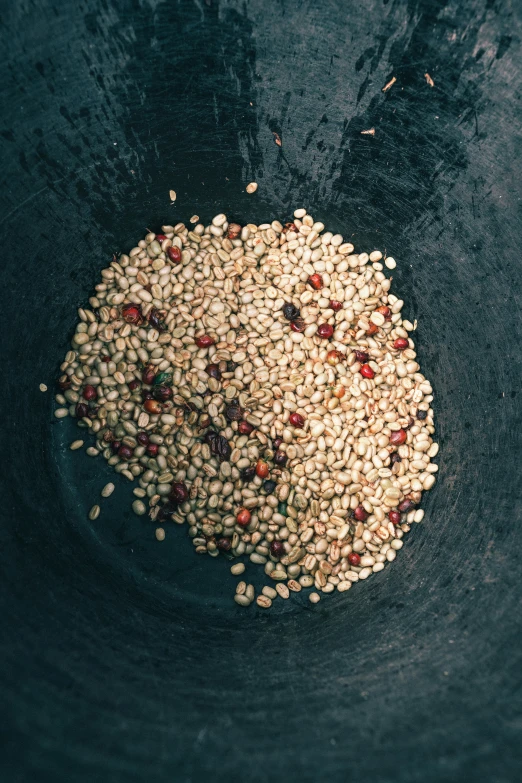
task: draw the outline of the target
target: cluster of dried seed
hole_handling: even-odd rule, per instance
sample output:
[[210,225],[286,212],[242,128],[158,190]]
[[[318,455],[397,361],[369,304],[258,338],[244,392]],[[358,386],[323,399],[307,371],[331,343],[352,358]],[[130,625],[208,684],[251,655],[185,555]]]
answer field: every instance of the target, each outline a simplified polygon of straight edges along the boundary
[[[414,326],[401,317],[403,302],[389,292],[391,281],[384,276],[381,252],[355,254],[352,244],[329,232],[302,209],[297,209],[291,224],[236,225],[220,213],[208,224],[164,226],[161,234],[149,233],[137,246],[104,269],[89,308],[79,310],[80,320],[61,369],[58,419],[70,414],[97,439],[86,453],[103,456],[116,471],[135,483],[133,510],[159,523],[186,523],[197,553],[246,558],[262,567],[276,589],[267,585],[256,599],[260,607],[269,607],[273,599],[314,586],[309,600],[317,602],[321,593],[344,592],[394,560],[412,523],[422,521],[421,494],[435,483],[437,444],[433,442],[432,386],[420,372],[411,335]],[[255,599],[254,586],[239,581],[234,601],[244,607]],[[230,569],[238,576],[245,568],[239,562]],[[101,510],[95,505],[88,516],[95,520]],[[164,527],[157,527],[156,538],[165,538]],[[114,489],[111,483],[101,493],[105,497]],[[393,269],[394,259],[383,261]]]

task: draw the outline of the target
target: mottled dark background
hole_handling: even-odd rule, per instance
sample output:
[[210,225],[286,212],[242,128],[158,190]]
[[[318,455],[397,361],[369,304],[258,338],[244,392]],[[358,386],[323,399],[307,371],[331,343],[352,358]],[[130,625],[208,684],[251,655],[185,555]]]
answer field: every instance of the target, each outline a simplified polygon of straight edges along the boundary
[[[0,94],[3,384],[0,667],[1,777],[7,783],[194,783],[198,781],[342,781],[511,783],[520,779],[522,731],[521,700],[520,296],[521,195],[521,7],[517,0],[279,0],[58,0],[5,0],[0,10]],[[313,609],[301,595],[264,613],[255,607],[244,613],[230,601],[234,582],[223,560],[196,559],[182,529],[171,530],[161,546],[153,538],[153,527],[129,513],[130,487],[121,485],[94,524],[85,515],[111,472],[92,459],[66,451],[75,428],[53,420],[51,395],[38,392],[40,381],[51,386],[81,304],[114,252],[128,250],[149,227],[224,211],[241,222],[287,217],[301,204],[363,249],[383,248],[398,260],[393,289],[405,298],[408,317],[417,319],[420,360],[436,391],[441,480],[426,501],[426,523],[415,527],[394,566],[347,594],[328,597]],[[243,192],[250,179],[260,184],[254,197]],[[398,80],[385,95],[380,90],[393,75]],[[171,187],[179,194],[175,206],[168,204]]]

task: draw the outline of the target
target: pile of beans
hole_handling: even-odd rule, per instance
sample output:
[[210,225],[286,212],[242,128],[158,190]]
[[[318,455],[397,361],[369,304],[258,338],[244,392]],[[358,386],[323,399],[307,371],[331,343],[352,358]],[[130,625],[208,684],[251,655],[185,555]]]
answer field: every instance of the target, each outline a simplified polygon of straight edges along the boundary
[[[165,538],[164,524],[187,524],[196,553],[247,559],[263,568],[269,582],[257,598],[258,606],[269,607],[274,598],[314,587],[309,599],[315,604],[323,593],[343,592],[394,560],[412,523],[422,521],[421,495],[435,483],[437,444],[433,442],[432,386],[420,371],[411,334],[415,326],[401,316],[403,301],[391,294],[379,251],[355,254],[353,245],[298,208],[291,223],[235,224],[220,213],[208,224],[163,226],[161,234],[149,233],[137,246],[104,269],[89,308],[81,308],[71,347],[60,370],[57,417],[73,416],[96,437],[87,454],[102,455],[114,469],[135,484],[133,511],[154,521],[158,540]],[[242,581],[238,583],[235,602],[245,607],[255,599],[253,586]],[[239,576],[245,569],[240,561],[230,569]],[[393,270],[396,261],[387,257],[384,266]],[[95,505],[89,515],[94,520],[101,510]]]

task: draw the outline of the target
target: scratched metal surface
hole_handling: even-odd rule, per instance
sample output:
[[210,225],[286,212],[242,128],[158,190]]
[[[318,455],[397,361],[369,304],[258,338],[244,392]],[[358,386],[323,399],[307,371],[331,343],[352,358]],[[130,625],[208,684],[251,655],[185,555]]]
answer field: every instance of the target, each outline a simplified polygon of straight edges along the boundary
[[[18,0],[2,7],[0,222],[2,229],[4,394],[1,561],[3,776],[6,782],[270,781],[274,780],[473,781],[508,783],[519,778],[521,718],[520,707],[521,664],[520,345],[521,144],[520,9],[515,0],[362,0],[357,3],[268,0],[87,0],[81,2]],[[128,249],[147,227],[223,210],[240,221],[285,217],[302,204],[362,249],[384,248],[399,261],[393,280],[411,318],[417,318],[420,359],[436,390],[441,480],[426,503],[426,522],[413,530],[395,565],[360,587],[311,609],[304,599],[243,613],[229,602],[234,583],[224,561],[199,561],[179,528],[158,545],[149,526],[128,513],[130,489],[121,485],[94,525],[85,519],[94,496],[110,475],[104,466],[66,451],[74,428],[53,421],[51,397],[37,391],[40,381],[51,384],[81,304],[113,252]],[[261,185],[255,197],[243,193],[250,179]],[[398,80],[385,95],[380,89],[394,75]],[[168,205],[171,187],[179,194],[175,207]]]

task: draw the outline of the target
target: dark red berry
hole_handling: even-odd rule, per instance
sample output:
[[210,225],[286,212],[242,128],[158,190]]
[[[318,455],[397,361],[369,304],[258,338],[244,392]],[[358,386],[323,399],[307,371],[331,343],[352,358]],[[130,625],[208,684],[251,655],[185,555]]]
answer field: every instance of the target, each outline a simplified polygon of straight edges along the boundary
[[417,413],[417,419],[423,421],[421,420],[425,420],[427,418],[428,412],[424,410],[419,410]]
[[152,308],[147,317],[149,324],[160,332],[164,332],[166,330],[166,326],[162,318],[165,316],[165,311],[160,311],[156,308]]
[[206,366],[205,370],[208,375],[213,378],[219,381],[221,380],[221,372],[218,364],[213,363]]
[[133,391],[140,387],[140,383],[138,379],[132,379],[128,384],[130,390]]
[[416,504],[409,498],[407,497],[399,504],[398,508],[402,513],[406,513],[414,509]]
[[279,451],[277,451],[274,456],[274,460],[275,464],[282,466],[286,464],[288,458],[286,453]]
[[76,417],[79,418],[83,418],[87,417],[89,410],[88,405],[85,403],[77,403],[75,410]]
[[407,339],[403,338],[398,338],[394,341],[393,346],[394,348],[401,351],[406,349],[409,347],[409,343]]
[[360,558],[359,554],[355,553],[356,552],[351,552],[348,556],[348,561],[350,564],[354,566],[358,566],[360,563],[361,558]]
[[189,496],[188,488],[185,483],[181,482],[173,482],[171,485],[171,490],[169,496],[172,502],[176,503],[179,505],[187,501]]
[[286,222],[284,227],[283,229],[283,233],[290,232],[297,233],[298,231],[297,227],[294,223],[290,222]]
[[214,338],[208,335],[202,335],[195,340],[196,345],[200,348],[207,348],[214,344],[215,342]]
[[356,360],[362,364],[368,363],[369,355],[367,352],[356,350],[354,351],[356,359]]
[[396,525],[400,524],[401,520],[401,515],[399,511],[395,510],[391,510],[388,514],[388,516],[391,522],[395,525]]
[[240,434],[245,435],[249,435],[254,429],[253,425],[245,421],[240,421],[238,425],[238,430]]
[[268,480],[264,482],[263,487],[264,491],[268,494],[272,494],[274,491],[276,487],[276,482],[271,480]]
[[324,339],[328,339],[332,337],[334,330],[333,326],[327,323],[324,323],[319,325],[316,333],[318,337]]
[[368,517],[368,512],[362,506],[358,506],[354,511],[354,516],[357,521],[365,521]]
[[89,401],[94,400],[97,396],[96,390],[94,386],[91,385],[87,385],[83,388],[82,395],[84,399]]
[[391,456],[391,463],[394,464],[401,462],[402,460],[400,456],[397,452],[394,452]]
[[174,263],[178,263],[181,259],[181,250],[176,246],[172,246],[167,249],[167,254],[170,260],[174,262]]
[[237,402],[234,401],[225,407],[224,413],[227,420],[231,422],[234,421],[240,421],[242,417],[244,412]]
[[301,318],[297,318],[296,320],[291,322],[290,324],[290,328],[295,332],[300,333],[304,332],[305,328],[305,324],[303,319]]
[[290,415],[289,420],[290,424],[298,428],[302,429],[305,424],[305,418],[300,414],[295,412]]
[[230,551],[232,545],[230,539],[225,537],[224,537],[217,539],[216,544],[217,548],[221,551]]
[[137,434],[136,438],[139,444],[143,446],[147,446],[149,443],[149,437],[147,433],[143,431],[142,431]]
[[158,242],[162,242],[166,239],[167,239],[166,235],[162,234],[157,234],[156,237],[155,237]]
[[310,275],[307,281],[315,290],[320,290],[323,286],[323,279],[321,275],[317,274]]
[[144,383],[148,385],[152,385],[156,374],[156,368],[152,365],[147,365],[143,371],[142,375],[142,379]]
[[146,448],[147,454],[152,457],[158,456],[157,455],[159,451],[159,445],[154,443],[149,443]]
[[134,449],[126,444],[122,444],[118,450],[118,454],[122,459],[127,460],[131,459],[134,453]]
[[284,556],[286,552],[283,541],[275,540],[270,543],[270,552],[273,557],[278,559]]
[[119,450],[121,446],[121,442],[117,440],[113,440],[110,445],[110,447],[114,454],[118,453]]
[[278,437],[272,441],[272,446],[275,451],[276,451],[280,448],[279,447],[283,441],[282,438]]
[[390,443],[394,445],[400,445],[404,444],[407,438],[407,434],[402,428],[397,431],[393,431],[390,436]]
[[154,399],[160,402],[165,402],[173,397],[173,391],[171,387],[167,386],[158,386],[153,388],[153,395]]
[[329,303],[329,308],[333,310],[335,312],[337,312],[341,310],[343,306],[341,302],[334,300],[330,300]]
[[370,379],[374,378],[375,374],[374,370],[368,364],[364,364],[360,369],[360,372],[363,377]]
[[256,474],[256,467],[254,466],[251,466],[244,468],[241,473],[242,478],[245,482],[249,482],[253,479]]

